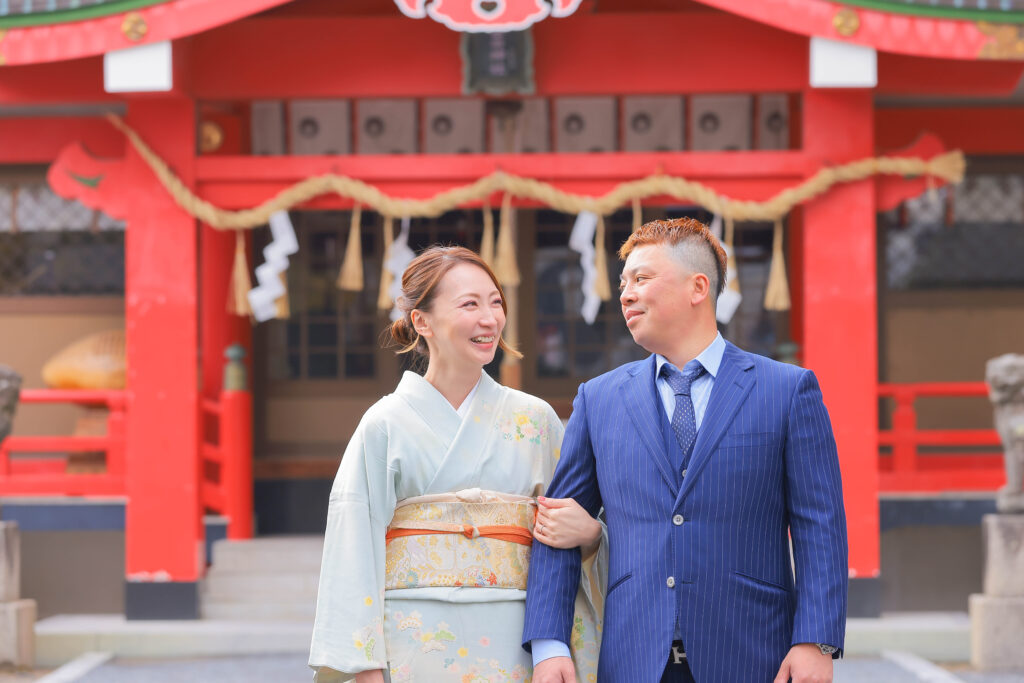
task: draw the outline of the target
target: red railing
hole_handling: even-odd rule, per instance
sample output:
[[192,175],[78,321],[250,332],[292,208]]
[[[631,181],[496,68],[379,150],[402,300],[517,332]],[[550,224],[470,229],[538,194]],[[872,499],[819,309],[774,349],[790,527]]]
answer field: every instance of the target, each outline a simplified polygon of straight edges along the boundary
[[252,408],[251,393],[243,390],[223,390],[218,401],[203,399],[201,405],[202,419],[202,441],[200,450],[201,494],[201,507],[228,518],[228,537],[232,539],[251,538],[253,529],[253,498],[251,420]]
[[[106,434],[102,436],[10,436],[0,444],[0,495],[107,496],[120,496],[125,494],[125,395],[123,391],[58,390],[27,389],[20,392],[20,404],[70,404],[94,407],[105,407],[108,412],[106,420]],[[106,471],[92,473],[67,473],[67,453],[103,453]]]
[[[995,429],[918,429],[915,401],[923,397],[988,397],[988,388],[985,382],[948,382],[944,383],[879,384],[879,397],[895,400],[891,429],[879,429],[879,446],[890,450],[879,455],[879,485],[881,493],[963,491],[993,491],[1006,483],[1002,455],[997,449],[1002,443]],[[930,453],[922,453],[921,449],[932,449]]]

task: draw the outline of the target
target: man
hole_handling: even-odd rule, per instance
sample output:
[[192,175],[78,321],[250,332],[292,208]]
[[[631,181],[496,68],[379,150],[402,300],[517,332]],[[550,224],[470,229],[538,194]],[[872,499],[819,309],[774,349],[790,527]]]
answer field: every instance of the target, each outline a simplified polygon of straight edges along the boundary
[[[646,223],[619,250],[625,264],[620,286],[622,314],[635,341],[653,354],[645,360],[627,364],[580,386],[548,496],[573,498],[594,516],[604,506],[609,536],[610,561],[598,679],[602,683],[708,683],[832,681],[832,659],[841,656],[844,640],[848,574],[846,529],[836,445],[814,373],[745,352],[723,340],[717,330],[715,304],[724,287],[726,256],[718,241],[701,222],[685,218]],[[534,653],[534,683],[567,683],[576,681],[567,647],[580,566],[579,550],[561,550],[534,543],[529,574],[523,645]]]

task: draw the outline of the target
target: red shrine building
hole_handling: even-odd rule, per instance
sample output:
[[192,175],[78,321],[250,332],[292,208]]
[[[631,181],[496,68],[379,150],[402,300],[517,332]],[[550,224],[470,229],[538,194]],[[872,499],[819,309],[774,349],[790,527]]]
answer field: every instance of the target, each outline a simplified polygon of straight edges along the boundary
[[[259,323],[228,301],[273,244],[269,227],[224,231],[197,217],[202,203],[233,213],[258,207],[295,184],[326,173],[358,180],[390,198],[428,199],[499,172],[547,183],[560,191],[597,198],[625,182],[661,175],[697,182],[730,200],[765,203],[830,168],[877,156],[929,160],[959,150],[967,159],[963,181],[881,174],[833,184],[785,213],[783,250],[790,305],[765,308],[775,235],[772,221],[736,220],[731,238],[741,299],[721,331],[742,348],[811,367],[821,382],[840,451],[850,538],[851,616],[895,610],[966,610],[967,594],[981,589],[980,519],[1005,479],[984,381],[986,359],[1023,348],[1024,317],[1024,2],[873,0],[509,0],[100,0],[0,1],[0,362],[24,377],[12,434],[0,446],[0,518],[19,520],[23,537],[25,596],[38,599],[41,613],[123,611],[130,619],[199,617],[211,540],[322,532],[330,484],[345,444],[364,410],[396,384],[405,362],[378,344],[390,312],[382,288],[394,238],[414,250],[439,242],[482,248],[486,212],[502,206],[502,192],[431,215],[383,216],[339,192],[324,192],[288,208],[295,239],[273,318]],[[578,383],[639,356],[612,298],[583,316],[585,265],[569,243],[577,217],[513,192],[514,259],[520,274],[511,318],[524,361],[487,369],[545,399],[567,418]],[[687,215],[713,221],[715,208],[656,193],[605,215],[595,249],[604,253],[612,292],[619,278],[616,251],[638,220]],[[120,363],[120,377],[89,382],[74,356],[97,352]],[[361,269],[356,287],[339,289],[336,280],[349,252]],[[94,347],[54,356],[84,338]]]

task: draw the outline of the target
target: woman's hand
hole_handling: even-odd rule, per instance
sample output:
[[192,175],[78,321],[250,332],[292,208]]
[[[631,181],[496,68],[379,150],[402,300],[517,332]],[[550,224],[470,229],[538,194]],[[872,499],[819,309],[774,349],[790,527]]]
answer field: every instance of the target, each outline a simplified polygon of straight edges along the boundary
[[378,669],[376,670],[370,670],[356,673],[355,678],[355,683],[384,683],[384,679],[383,670]]
[[535,539],[549,546],[557,548],[587,548],[597,543],[601,536],[602,530],[601,524],[585,510],[572,498],[561,499],[538,497],[538,513],[533,532]]

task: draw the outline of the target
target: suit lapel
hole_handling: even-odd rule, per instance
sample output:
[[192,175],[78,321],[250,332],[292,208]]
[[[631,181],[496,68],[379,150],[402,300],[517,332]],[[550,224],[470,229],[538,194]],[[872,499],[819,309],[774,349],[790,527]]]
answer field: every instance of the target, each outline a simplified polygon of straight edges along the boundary
[[658,411],[665,410],[657,394],[654,377],[654,370],[657,364],[653,353],[647,361],[633,366],[619,388],[626,408],[651,458],[674,494],[678,494],[678,483],[673,473],[673,467],[665,450]]
[[727,430],[754,383],[754,375],[749,370],[754,366],[747,356],[731,343],[727,343],[720,368],[714,383],[702,423],[697,436],[687,473],[677,499],[677,505],[692,488],[696,479],[706,465],[712,453]]

